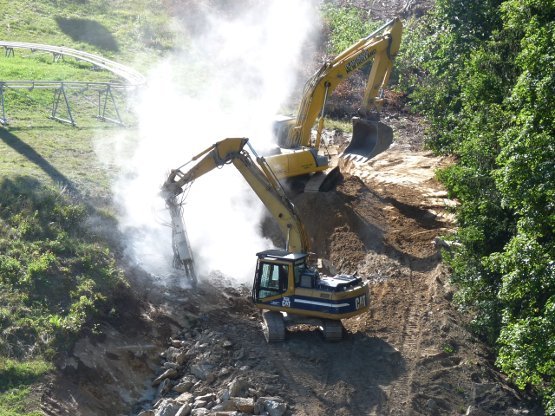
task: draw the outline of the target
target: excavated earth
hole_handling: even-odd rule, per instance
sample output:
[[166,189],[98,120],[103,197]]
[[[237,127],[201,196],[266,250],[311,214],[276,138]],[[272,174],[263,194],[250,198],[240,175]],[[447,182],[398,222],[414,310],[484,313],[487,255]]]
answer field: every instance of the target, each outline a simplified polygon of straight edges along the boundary
[[[101,335],[83,337],[59,363],[60,371],[43,392],[43,410],[50,415],[154,415],[158,416],[263,414],[276,415],[515,415],[542,414],[529,399],[516,391],[492,365],[490,352],[464,328],[468,318],[457,311],[451,303],[453,292],[446,267],[441,262],[440,248],[445,246],[440,237],[454,230],[449,208],[453,203],[434,177],[434,170],[450,162],[420,149],[421,123],[406,118],[388,120],[396,132],[393,147],[366,163],[341,163],[343,178],[332,192],[299,194],[293,199],[313,240],[313,250],[331,261],[338,271],[356,273],[368,280],[372,294],[368,313],[344,321],[346,332],[344,341],[332,343],[325,342],[316,327],[290,327],[285,343],[267,345],[262,335],[260,313],[250,304],[248,287],[238,286],[226,277],[217,274],[201,282],[196,292],[155,286],[140,270],[129,270],[135,290],[120,299],[121,315],[101,326]],[[340,152],[350,138],[338,132],[326,131],[331,151]]]
[[[262,335],[260,314],[249,301],[250,288],[238,285],[226,277],[216,274],[200,282],[197,292],[157,286],[142,270],[127,266],[132,290],[122,294],[115,308],[119,314],[100,325],[98,333],[82,337],[72,350],[58,358],[58,372],[42,390],[42,408],[46,415],[124,415],[161,416],[266,414],[271,415],[541,415],[539,407],[523,393],[517,392],[493,366],[491,352],[465,328],[468,318],[452,305],[453,289],[449,283],[449,270],[442,264],[440,249],[448,249],[442,238],[455,228],[449,209],[455,204],[436,180],[433,171],[451,162],[422,150],[423,124],[395,110],[383,121],[394,128],[394,142],[390,149],[365,163],[339,161],[343,177],[335,189],[325,193],[299,194],[293,199],[312,238],[313,250],[332,263],[324,262],[328,269],[360,275],[370,283],[371,301],[368,313],[344,321],[346,332],[344,341],[332,343],[325,342],[316,327],[290,327],[285,343],[267,345]],[[366,7],[374,18],[420,16],[430,5],[432,0],[356,0],[349,3]],[[327,130],[325,140],[335,161],[350,139],[349,135]],[[276,233],[271,221],[265,221],[262,228],[272,238]],[[186,1],[188,15],[195,11],[196,0]],[[181,3],[168,0],[163,3],[182,11]]]

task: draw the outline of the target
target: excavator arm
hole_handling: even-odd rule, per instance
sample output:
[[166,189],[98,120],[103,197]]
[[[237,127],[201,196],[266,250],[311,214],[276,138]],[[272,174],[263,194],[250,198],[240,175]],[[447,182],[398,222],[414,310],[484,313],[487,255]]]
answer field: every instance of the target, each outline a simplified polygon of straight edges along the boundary
[[[392,142],[392,132],[390,128],[373,120],[367,120],[371,112],[380,113],[384,100],[379,96],[389,79],[392,70],[394,58],[399,50],[402,31],[402,22],[397,18],[387,23],[371,34],[363,38],[331,60],[325,63],[306,83],[296,118],[283,118],[275,122],[275,133],[283,153],[267,157],[267,162],[280,179],[326,171],[329,167],[329,158],[318,154],[324,123],[326,101],[339,84],[344,81],[356,70],[372,61],[361,108],[363,118],[355,117],[353,121],[353,134],[350,147],[344,152],[343,156],[356,155],[368,159],[386,150]],[[316,122],[316,139],[312,143],[311,130]]]
[[380,111],[384,100],[378,97],[379,93],[387,83],[393,66],[393,60],[399,50],[402,30],[402,22],[397,18],[381,27],[367,37],[363,38],[328,62],[307,82],[294,126],[288,132],[287,147],[310,146],[311,132],[312,127],[318,118],[317,137],[314,147],[319,149],[321,132],[323,128],[323,121],[324,109],[327,99],[339,84],[349,77],[352,72],[360,68],[373,59],[372,65],[368,79],[361,109],[366,113],[373,110]]
[[195,281],[192,253],[184,248],[189,247],[184,225],[177,197],[196,179],[218,167],[228,164],[233,164],[241,174],[278,223],[280,229],[286,240],[286,248],[288,252],[309,253],[309,241],[299,216],[292,202],[288,199],[279,182],[263,158],[257,156],[254,150],[249,146],[256,159],[256,163],[244,148],[248,143],[248,138],[229,138],[218,142],[192,158],[191,162],[197,162],[188,170],[175,169],[171,171],[167,179],[162,186],[162,194],[170,210],[173,232],[174,264],[191,265],[183,268],[190,279]]

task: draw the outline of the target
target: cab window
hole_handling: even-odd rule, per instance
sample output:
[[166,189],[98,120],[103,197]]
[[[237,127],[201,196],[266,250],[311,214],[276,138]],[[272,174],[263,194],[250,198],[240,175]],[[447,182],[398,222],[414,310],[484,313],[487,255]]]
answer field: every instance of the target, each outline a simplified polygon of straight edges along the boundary
[[259,273],[260,273],[260,283],[258,293],[259,298],[263,298],[277,295],[286,291],[287,290],[288,272],[288,266],[284,265],[267,263],[262,263]]

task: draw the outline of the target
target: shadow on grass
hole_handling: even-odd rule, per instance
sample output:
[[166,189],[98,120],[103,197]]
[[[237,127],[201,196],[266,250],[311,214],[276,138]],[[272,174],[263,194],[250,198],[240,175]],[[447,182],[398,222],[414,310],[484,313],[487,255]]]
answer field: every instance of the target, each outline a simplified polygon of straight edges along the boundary
[[115,39],[105,26],[93,20],[77,18],[66,18],[58,16],[54,18],[55,20],[61,30],[75,41],[82,41],[107,51],[117,52],[119,51],[119,47]]
[[13,149],[43,170],[52,180],[66,187],[72,194],[77,195],[80,193],[72,182],[52,165],[30,146],[8,131],[0,128],[0,140],[4,142]]

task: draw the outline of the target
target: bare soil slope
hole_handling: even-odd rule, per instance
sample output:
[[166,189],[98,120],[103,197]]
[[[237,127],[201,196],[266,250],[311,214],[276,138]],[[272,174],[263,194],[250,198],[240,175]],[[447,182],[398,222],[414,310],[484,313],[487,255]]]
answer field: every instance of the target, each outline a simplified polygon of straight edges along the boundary
[[[165,293],[156,287],[147,288],[134,270],[135,278],[142,283],[142,299],[128,299],[133,306],[117,325],[103,327],[103,337],[82,339],[63,363],[64,371],[43,397],[46,414],[72,414],[95,415],[128,414],[175,415],[165,408],[173,403],[200,408],[222,405],[232,388],[234,393],[254,402],[262,397],[278,397],[286,406],[286,415],[479,415],[540,414],[492,368],[487,349],[464,328],[466,319],[451,305],[452,293],[445,268],[442,264],[436,237],[449,232],[454,227],[447,209],[452,203],[434,177],[434,169],[449,162],[417,149],[414,139],[419,129],[417,121],[402,120],[403,129],[396,128],[396,145],[366,164],[343,164],[344,178],[334,191],[323,193],[303,193],[294,198],[313,241],[313,249],[323,257],[330,259],[339,272],[356,272],[370,282],[372,303],[367,314],[344,321],[347,332],[345,339],[337,343],[325,343],[316,328],[302,327],[292,328],[284,344],[266,344],[262,335],[259,313],[248,300],[249,288],[236,286],[219,274],[201,283],[198,292],[171,290]],[[350,138],[335,135],[337,153]],[[260,408],[242,407],[243,414],[260,413]],[[171,375],[154,380],[171,369]]]
[[[316,328],[304,327],[291,329],[285,343],[267,345],[262,335],[259,313],[248,300],[250,288],[238,287],[218,274],[200,283],[198,292],[160,289],[149,283],[139,270],[130,270],[136,293],[123,301],[125,312],[119,321],[103,324],[101,336],[84,337],[59,363],[60,371],[43,393],[43,411],[49,415],[151,415],[224,414],[321,415],[521,415],[542,414],[533,403],[514,390],[492,366],[488,350],[465,329],[466,318],[451,305],[453,291],[448,282],[448,273],[441,261],[437,237],[451,231],[454,226],[447,208],[453,204],[434,177],[434,170],[450,162],[422,150],[422,123],[397,114],[383,120],[395,129],[395,142],[390,149],[366,164],[342,163],[343,180],[333,192],[298,195],[294,200],[313,239],[313,249],[342,272],[358,273],[371,283],[371,305],[367,314],[344,321],[347,332],[343,342],[325,343]],[[431,1],[363,1],[351,2],[368,8],[373,17],[417,16],[429,7]],[[326,138],[332,153],[339,154],[350,137],[328,130]],[[276,399],[259,406],[264,396]],[[245,400],[229,401],[233,395]]]

